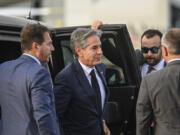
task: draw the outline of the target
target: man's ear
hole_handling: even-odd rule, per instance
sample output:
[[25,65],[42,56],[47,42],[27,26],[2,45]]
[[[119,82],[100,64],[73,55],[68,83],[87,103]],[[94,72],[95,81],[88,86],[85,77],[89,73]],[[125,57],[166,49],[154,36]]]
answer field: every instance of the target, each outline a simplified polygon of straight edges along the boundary
[[40,48],[39,47],[38,43],[34,42],[32,44],[32,50],[36,50]]
[[82,54],[82,49],[78,47],[76,48],[75,49],[75,50],[79,57],[80,56],[82,55],[81,52]]
[[169,54],[167,48],[164,46],[162,46],[162,54],[165,59]]

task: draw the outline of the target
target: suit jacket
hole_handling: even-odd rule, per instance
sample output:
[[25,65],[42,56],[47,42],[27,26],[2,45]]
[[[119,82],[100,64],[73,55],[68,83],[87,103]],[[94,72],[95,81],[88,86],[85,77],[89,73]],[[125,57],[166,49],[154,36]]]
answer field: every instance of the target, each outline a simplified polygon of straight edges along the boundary
[[151,123],[152,119],[156,122],[156,124],[154,128],[154,134],[157,135],[180,135],[180,67],[180,60],[176,60],[171,62],[167,64],[165,68],[154,73],[149,74],[143,78],[141,85],[137,103],[136,111],[137,123],[137,135],[148,135],[149,133]]
[[22,55],[22,56],[15,60],[6,62],[0,65],[0,102],[2,113],[2,131],[1,135],[59,135],[58,127],[57,122],[55,110],[54,97],[50,80],[50,76],[47,70],[43,67],[38,64],[35,60],[30,57],[26,55]]
[[0,118],[0,135],[2,131],[2,120]]
[[[88,80],[81,66],[78,61],[79,60],[75,60],[75,61],[66,67],[56,76],[54,89],[57,114],[59,118],[61,126],[61,131],[63,128],[64,135],[99,135],[102,129],[103,112],[104,110],[98,106],[96,93],[95,92],[92,88],[88,81]],[[105,102],[107,102],[107,100],[109,93],[105,79],[104,75],[105,71],[105,68],[103,64],[101,64],[96,66],[96,69],[104,85],[106,91],[106,95]]]

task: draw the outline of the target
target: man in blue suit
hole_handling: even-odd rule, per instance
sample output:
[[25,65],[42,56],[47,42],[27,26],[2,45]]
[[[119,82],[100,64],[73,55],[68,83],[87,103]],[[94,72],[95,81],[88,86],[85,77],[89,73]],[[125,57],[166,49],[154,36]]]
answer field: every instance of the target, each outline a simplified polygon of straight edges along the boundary
[[101,56],[102,54],[100,38],[100,33],[94,30],[85,28],[78,28],[72,33],[71,38],[71,47],[75,57],[74,61],[64,69],[56,76],[54,89],[57,114],[60,120],[60,127],[63,131],[64,135],[110,135],[110,132],[105,123],[103,119],[104,106],[107,101],[109,93],[107,85],[105,79],[105,66],[101,62]]
[[27,24],[23,29],[21,33],[21,45],[23,54],[18,59],[6,62],[0,65],[0,103],[2,114],[2,131],[1,135],[59,135],[59,131],[57,123],[54,101],[54,98],[51,81],[49,72],[44,68],[41,64],[49,61],[49,57],[51,53],[54,49],[51,38],[50,39],[49,31],[46,27],[39,24]]

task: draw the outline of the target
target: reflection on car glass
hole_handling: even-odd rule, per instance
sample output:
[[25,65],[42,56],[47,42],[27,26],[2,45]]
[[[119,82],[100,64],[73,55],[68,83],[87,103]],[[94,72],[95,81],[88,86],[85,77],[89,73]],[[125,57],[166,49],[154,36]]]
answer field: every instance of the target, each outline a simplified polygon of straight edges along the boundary
[[61,44],[63,54],[64,64],[66,66],[72,62],[73,61],[73,57],[71,47],[70,49],[70,44],[69,40],[61,40],[60,44]]

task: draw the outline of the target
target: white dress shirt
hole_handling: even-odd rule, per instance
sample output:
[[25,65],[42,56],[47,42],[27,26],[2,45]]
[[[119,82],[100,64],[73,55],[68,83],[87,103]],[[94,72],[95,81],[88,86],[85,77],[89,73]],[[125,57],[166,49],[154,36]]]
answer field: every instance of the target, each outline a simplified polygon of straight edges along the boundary
[[[155,69],[150,72],[155,72],[163,68],[164,68],[164,62],[165,62],[163,58],[159,63],[152,67]],[[142,65],[141,70],[141,76],[144,77],[147,73],[149,65],[146,63]]]
[[105,96],[105,89],[102,81],[98,74],[96,69],[94,68],[96,67],[93,67],[91,68],[85,65],[79,61],[80,65],[81,65],[83,70],[84,70],[84,72],[91,86],[92,86],[91,81],[91,75],[90,74],[93,69],[94,69],[95,73],[99,86],[101,95],[101,98],[102,110],[104,106]]

